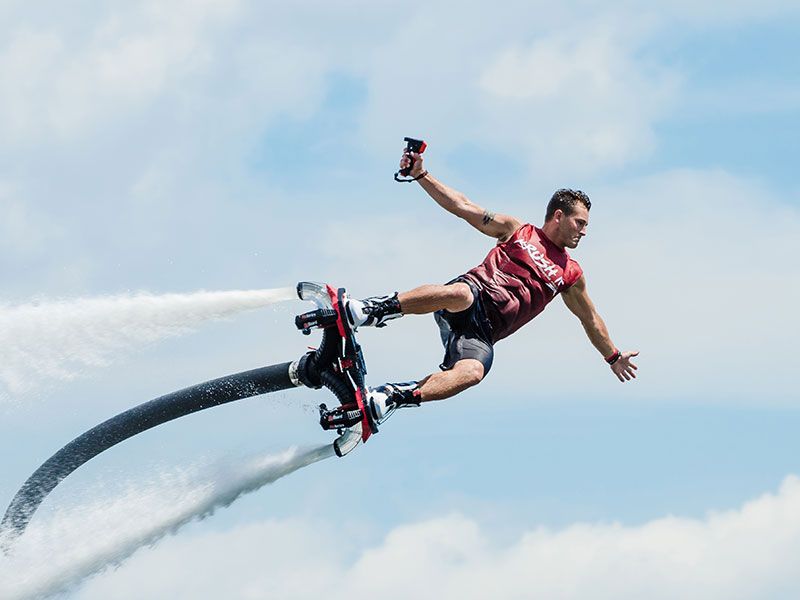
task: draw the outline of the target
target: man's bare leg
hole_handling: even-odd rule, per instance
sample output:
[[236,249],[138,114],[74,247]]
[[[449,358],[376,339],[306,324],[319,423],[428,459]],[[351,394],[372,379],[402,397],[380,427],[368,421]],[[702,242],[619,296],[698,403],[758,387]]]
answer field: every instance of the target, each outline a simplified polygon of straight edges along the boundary
[[398,295],[398,298],[403,314],[427,314],[443,309],[453,312],[459,312],[465,310],[473,304],[473,295],[469,286],[461,281],[448,285],[424,285]]
[[396,406],[446,399],[455,395],[479,383],[485,374],[483,364],[475,359],[463,359],[456,362],[454,366],[449,370],[432,374],[418,382],[410,382],[399,384],[388,384],[370,389],[369,404],[374,418],[379,422]]
[[470,307],[474,301],[471,289],[467,284],[459,282],[448,285],[424,285],[404,293],[390,296],[375,296],[361,300],[349,298],[346,308],[349,322],[353,327],[370,326],[382,327],[389,320],[398,318],[406,314],[427,314],[443,309],[453,312],[460,312]]
[[419,382],[419,400],[423,402],[449,398],[479,383],[484,377],[484,365],[476,359],[463,359],[456,362],[454,366],[448,370],[432,374]]

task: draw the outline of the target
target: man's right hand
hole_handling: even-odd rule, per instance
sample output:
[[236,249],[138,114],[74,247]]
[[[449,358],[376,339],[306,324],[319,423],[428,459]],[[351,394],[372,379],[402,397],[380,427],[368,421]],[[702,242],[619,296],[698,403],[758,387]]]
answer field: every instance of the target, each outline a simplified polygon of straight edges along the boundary
[[414,178],[420,175],[423,171],[423,159],[421,154],[412,152],[404,152],[399,165],[401,170],[409,167],[413,158],[413,166],[409,174],[409,177]]

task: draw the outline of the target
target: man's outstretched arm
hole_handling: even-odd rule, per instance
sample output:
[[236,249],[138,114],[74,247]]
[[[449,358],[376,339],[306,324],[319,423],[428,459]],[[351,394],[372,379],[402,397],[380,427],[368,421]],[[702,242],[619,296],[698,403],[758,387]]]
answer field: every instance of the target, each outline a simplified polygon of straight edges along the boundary
[[609,365],[621,383],[636,377],[637,366],[631,362],[631,358],[638,355],[638,351],[626,352],[619,352],[611,340],[606,325],[596,310],[587,292],[585,278],[583,274],[578,281],[561,294],[565,303],[572,313],[579,318],[592,344],[607,359],[613,359],[618,352],[618,357]]
[[[502,242],[508,240],[511,236],[522,224],[519,220],[511,216],[493,213],[470,201],[464,194],[453,189],[439,181],[428,173],[416,180],[423,188],[442,208],[466,221],[481,232]],[[415,161],[410,176],[416,178],[426,172],[423,167],[423,159],[421,155],[415,153],[411,155]],[[410,162],[408,156],[404,154],[400,164],[401,169],[407,167]]]

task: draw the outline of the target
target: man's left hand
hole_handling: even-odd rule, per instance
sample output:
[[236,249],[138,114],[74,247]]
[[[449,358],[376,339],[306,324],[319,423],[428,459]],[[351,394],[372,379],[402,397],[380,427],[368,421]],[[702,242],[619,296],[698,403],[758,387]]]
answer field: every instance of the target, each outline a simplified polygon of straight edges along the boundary
[[636,378],[636,374],[635,372],[638,368],[631,360],[632,357],[638,356],[639,352],[638,351],[622,352],[619,358],[611,365],[611,369],[620,381],[623,382]]

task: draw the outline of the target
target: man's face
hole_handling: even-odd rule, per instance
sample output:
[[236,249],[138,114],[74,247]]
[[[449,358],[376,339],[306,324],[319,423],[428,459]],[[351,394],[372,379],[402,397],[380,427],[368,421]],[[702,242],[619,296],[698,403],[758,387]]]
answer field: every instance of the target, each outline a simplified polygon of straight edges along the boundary
[[589,221],[589,210],[582,204],[576,204],[573,214],[567,215],[560,211],[556,211],[558,230],[559,243],[565,247],[570,248],[576,248],[582,237],[586,235],[586,231]]

